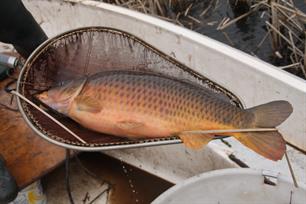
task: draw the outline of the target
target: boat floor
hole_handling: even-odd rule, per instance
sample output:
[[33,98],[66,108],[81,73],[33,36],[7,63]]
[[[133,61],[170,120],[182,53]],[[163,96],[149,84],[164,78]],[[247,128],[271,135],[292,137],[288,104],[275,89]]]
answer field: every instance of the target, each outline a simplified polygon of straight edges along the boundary
[[[4,106],[0,106],[0,153],[6,161],[7,167],[16,180],[19,188],[25,187],[49,172],[65,160],[65,150],[55,145],[51,144],[45,140],[37,136],[25,123],[20,113],[8,110]],[[12,105],[10,105],[11,96],[4,91],[4,86],[13,79],[7,79],[0,82],[0,100],[1,104],[4,104],[13,108],[16,108],[16,99]]]
[[[240,144],[236,139],[232,138],[228,138],[224,140],[232,147],[230,147],[233,151],[232,155],[233,155],[249,167],[255,169],[268,170],[286,176],[290,179],[292,178],[287,161],[285,156],[280,160],[276,162],[265,159],[261,156],[252,151],[246,147]],[[306,166],[306,155],[292,147],[288,145],[286,147],[286,152],[293,170],[294,176],[296,177],[298,184],[306,185],[306,176],[305,172]],[[219,140],[212,142],[218,145],[225,146],[227,145]]]
[[[173,184],[117,160],[103,154],[97,153],[84,153],[78,156],[79,160],[75,158],[71,160],[70,171],[70,183],[72,196],[76,204],[77,203],[89,203],[96,198],[95,203],[129,204],[130,203],[150,203],[159,195],[173,185]],[[53,171],[42,179],[43,186],[49,204],[64,203],[68,203],[68,197],[65,184],[65,166],[63,165]],[[91,172],[90,175],[87,170]]]

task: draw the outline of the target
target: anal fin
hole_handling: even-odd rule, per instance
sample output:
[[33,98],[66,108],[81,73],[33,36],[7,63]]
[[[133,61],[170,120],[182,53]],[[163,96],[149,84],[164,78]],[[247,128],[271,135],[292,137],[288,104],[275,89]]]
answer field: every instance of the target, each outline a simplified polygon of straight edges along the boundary
[[200,149],[208,144],[214,137],[214,135],[212,134],[203,134],[185,133],[183,132],[178,135],[186,147],[197,150]]

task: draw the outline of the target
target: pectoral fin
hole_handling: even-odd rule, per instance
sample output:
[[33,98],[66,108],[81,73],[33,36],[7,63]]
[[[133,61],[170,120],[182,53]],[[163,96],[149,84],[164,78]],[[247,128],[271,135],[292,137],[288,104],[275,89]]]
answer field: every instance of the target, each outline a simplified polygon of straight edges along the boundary
[[124,130],[133,130],[137,128],[143,127],[144,125],[143,123],[135,121],[121,121],[117,123],[116,126],[121,129]]
[[209,143],[214,137],[214,135],[212,134],[202,134],[186,133],[182,132],[184,133],[180,133],[179,136],[182,141],[186,147],[197,150],[203,147]]
[[77,107],[79,111],[85,111],[94,113],[99,112],[101,111],[102,107],[99,102],[91,97],[87,96],[78,96],[75,100]]

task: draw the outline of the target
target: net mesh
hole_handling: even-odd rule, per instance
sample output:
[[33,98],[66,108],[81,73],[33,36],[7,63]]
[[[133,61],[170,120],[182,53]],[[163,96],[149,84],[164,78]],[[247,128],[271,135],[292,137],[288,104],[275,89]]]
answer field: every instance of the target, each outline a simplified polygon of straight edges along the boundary
[[[37,50],[28,60],[20,76],[19,91],[29,99],[35,102],[33,95],[38,92],[74,79],[80,78],[85,75],[90,75],[107,70],[127,70],[150,71],[177,78],[181,80],[193,82],[205,87],[218,94],[222,98],[239,107],[242,107],[240,101],[232,93],[180,63],[174,59],[163,53],[136,37],[132,35],[122,31],[109,28],[97,27],[92,27],[74,30],[60,35],[50,40]],[[50,114],[69,128],[87,142],[87,144],[81,143],[68,133],[41,113],[25,102],[21,101],[21,106],[33,126],[46,136],[59,142],[76,146],[96,147],[142,143],[148,143],[156,141],[178,139],[174,137],[165,138],[130,140],[123,137],[116,137],[95,132],[82,127],[80,125],[68,118],[55,113],[51,111]]]

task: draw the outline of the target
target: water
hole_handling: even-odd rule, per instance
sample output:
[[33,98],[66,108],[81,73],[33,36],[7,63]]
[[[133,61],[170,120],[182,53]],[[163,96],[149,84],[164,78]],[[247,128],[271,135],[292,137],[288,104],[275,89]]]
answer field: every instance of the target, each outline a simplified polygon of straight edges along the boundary
[[[220,22],[226,18],[233,19],[247,12],[250,9],[242,6],[241,5],[239,10],[235,9],[235,13],[232,8],[238,8],[230,5],[235,4],[236,0],[159,0],[161,6],[165,17],[178,24],[181,24],[188,28],[241,50],[277,66],[283,66],[292,64],[287,47],[281,48],[279,50],[283,57],[279,58],[274,52],[272,48],[272,44],[269,36],[265,37],[267,32],[266,21],[270,21],[267,11],[262,8],[252,13],[246,17],[228,27],[222,31],[218,31],[217,28]],[[143,12],[140,5],[136,6],[138,1],[131,1],[123,0],[123,6]],[[304,0],[293,0],[295,6],[304,12],[306,12],[306,5]],[[291,68],[286,70],[298,76],[305,77],[302,73],[301,69]],[[163,14],[155,8],[147,11],[149,13],[154,13],[154,16]],[[117,3],[119,1],[110,0],[102,0],[106,2]],[[149,0],[140,0],[147,6]],[[249,2],[259,2],[259,0],[245,0]],[[205,15],[201,15],[206,9],[207,11]],[[305,50],[302,46],[298,49]],[[302,44],[296,43],[297,47]],[[178,18],[178,22],[174,20]],[[264,38],[266,39],[261,43]]]
[[[264,38],[267,30],[265,22],[270,20],[265,10],[260,10],[253,12],[247,17],[230,26],[223,30],[224,32],[217,30],[218,25],[222,19],[227,18],[233,19],[248,11],[245,10],[235,15],[231,7],[229,2],[234,0],[205,0],[203,1],[195,1],[196,5],[189,11],[190,15],[198,17],[208,5],[212,5],[210,10],[203,17],[197,18],[202,22],[199,24],[194,24],[192,29],[197,32],[222,42],[259,58],[277,66],[282,66],[292,64],[289,60],[289,56],[284,56],[282,60],[275,56],[270,39],[268,36],[261,46],[257,46]],[[306,12],[306,5],[304,0],[293,0],[295,6],[304,12]],[[294,74],[302,77],[303,76],[300,70],[294,69],[289,69],[288,71]],[[187,21],[183,24],[188,27]],[[182,18],[183,22],[187,19]]]

